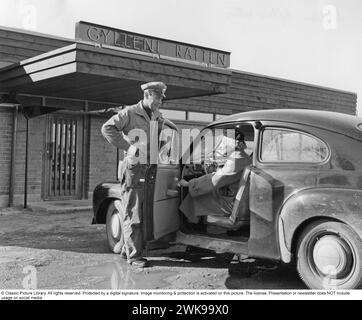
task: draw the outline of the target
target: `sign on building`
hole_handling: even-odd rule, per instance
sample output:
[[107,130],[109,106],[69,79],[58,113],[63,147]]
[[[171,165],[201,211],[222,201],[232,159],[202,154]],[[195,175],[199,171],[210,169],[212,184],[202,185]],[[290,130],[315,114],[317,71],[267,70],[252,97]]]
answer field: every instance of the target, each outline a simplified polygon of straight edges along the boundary
[[223,68],[230,68],[230,53],[223,51],[182,43],[130,32],[81,21],[76,24],[76,40],[78,40],[131,50],[144,52],[156,55],[173,58],[177,60],[193,62]]

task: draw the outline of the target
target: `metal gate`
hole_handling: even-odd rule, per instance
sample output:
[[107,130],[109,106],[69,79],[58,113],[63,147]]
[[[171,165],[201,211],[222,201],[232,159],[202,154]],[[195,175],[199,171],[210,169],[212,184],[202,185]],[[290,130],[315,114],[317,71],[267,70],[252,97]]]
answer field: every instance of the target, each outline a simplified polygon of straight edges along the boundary
[[81,199],[82,195],[82,174],[81,170],[82,156],[82,132],[83,134],[82,118],[78,116],[62,115],[49,115],[48,126],[46,136],[45,175],[45,187],[44,200],[54,200]]

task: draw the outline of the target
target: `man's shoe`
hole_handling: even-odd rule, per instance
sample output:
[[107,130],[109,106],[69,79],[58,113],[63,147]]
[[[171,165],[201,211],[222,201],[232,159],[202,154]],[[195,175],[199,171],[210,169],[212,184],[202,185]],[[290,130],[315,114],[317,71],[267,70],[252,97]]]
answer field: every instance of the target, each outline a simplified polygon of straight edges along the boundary
[[113,253],[117,254],[121,253],[124,245],[124,242],[122,241],[118,241],[120,242],[116,243],[113,249]]
[[134,267],[140,268],[144,268],[148,266],[148,262],[147,259],[143,258],[137,258],[135,259],[130,259],[129,258],[128,263]]

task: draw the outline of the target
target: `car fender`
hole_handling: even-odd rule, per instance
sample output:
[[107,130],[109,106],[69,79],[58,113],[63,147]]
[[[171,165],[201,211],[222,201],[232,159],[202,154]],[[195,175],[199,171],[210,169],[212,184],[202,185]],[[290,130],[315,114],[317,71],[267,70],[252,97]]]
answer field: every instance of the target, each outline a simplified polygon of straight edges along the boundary
[[279,232],[279,242],[282,261],[287,263],[291,262],[292,255],[294,252],[298,237],[306,225],[319,219],[323,220],[327,220],[339,221],[348,225],[362,238],[362,190],[331,188],[312,188],[299,191],[290,196],[284,203],[281,209],[278,222]]
[[93,224],[104,224],[106,221],[106,209],[110,201],[114,199],[121,199],[121,184],[118,182],[108,182],[97,185],[93,193],[93,214],[94,212]]

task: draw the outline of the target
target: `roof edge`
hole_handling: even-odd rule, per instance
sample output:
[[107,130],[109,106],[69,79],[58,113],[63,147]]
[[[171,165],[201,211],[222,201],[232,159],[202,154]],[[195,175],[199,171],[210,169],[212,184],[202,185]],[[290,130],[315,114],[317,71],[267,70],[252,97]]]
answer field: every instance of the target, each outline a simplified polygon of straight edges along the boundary
[[42,33],[35,31],[18,28],[12,27],[7,27],[0,25],[0,30],[10,31],[13,32],[21,34],[26,34],[40,37],[45,38],[70,42],[74,43],[76,41],[73,39],[67,38],[59,36]]
[[239,70],[231,68],[229,70],[233,73],[245,74],[248,75],[266,78],[268,79],[275,80],[292,83],[295,84],[302,85],[310,87],[323,89],[336,92],[355,95],[357,100],[357,94],[356,92],[339,89],[338,89],[331,87],[304,82],[296,80],[286,79],[286,78],[270,76],[268,75],[255,73],[247,71]]

